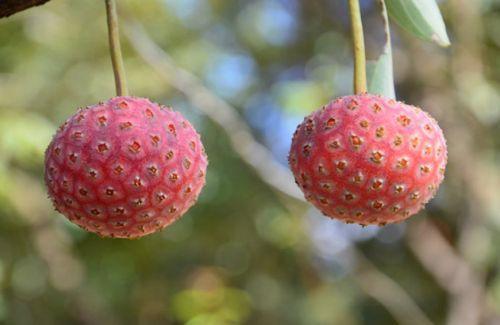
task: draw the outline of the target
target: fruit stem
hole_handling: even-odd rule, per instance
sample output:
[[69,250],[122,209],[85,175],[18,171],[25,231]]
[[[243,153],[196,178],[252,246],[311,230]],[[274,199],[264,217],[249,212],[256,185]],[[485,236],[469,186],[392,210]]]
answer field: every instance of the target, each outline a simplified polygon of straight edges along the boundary
[[352,34],[354,55],[354,91],[358,94],[367,92],[366,64],[365,49],[364,38],[360,7],[359,0],[349,0],[349,6],[352,30]]
[[117,96],[124,96],[128,95],[127,83],[126,82],[125,71],[121,49],[120,43],[118,21],[118,17],[117,13],[115,0],[105,0],[107,18],[108,32],[110,51],[111,58],[114,74],[116,89]]

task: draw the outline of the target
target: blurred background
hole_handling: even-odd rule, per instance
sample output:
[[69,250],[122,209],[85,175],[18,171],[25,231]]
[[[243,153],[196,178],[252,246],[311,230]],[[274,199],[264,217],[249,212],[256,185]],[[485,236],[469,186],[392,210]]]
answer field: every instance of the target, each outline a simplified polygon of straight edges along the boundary
[[[438,120],[448,140],[449,160],[444,183],[425,211],[403,223],[382,228],[347,225],[325,218],[303,201],[288,172],[286,159],[292,133],[306,115],[337,96],[352,93],[352,63],[347,1],[331,0],[118,0],[127,77],[132,94],[174,107],[188,117],[201,134],[210,160],[207,184],[197,204],[177,223],[160,233],[135,241],[102,239],[82,231],[52,209],[43,184],[43,153],[57,127],[78,108],[115,96],[114,83],[110,62],[103,1],[54,0],[0,21],[0,324],[23,324],[500,324],[500,0],[449,0],[440,2],[452,45],[445,49],[415,38],[392,23],[397,99],[423,107]],[[376,58],[385,40],[377,1],[362,1],[368,57]]]

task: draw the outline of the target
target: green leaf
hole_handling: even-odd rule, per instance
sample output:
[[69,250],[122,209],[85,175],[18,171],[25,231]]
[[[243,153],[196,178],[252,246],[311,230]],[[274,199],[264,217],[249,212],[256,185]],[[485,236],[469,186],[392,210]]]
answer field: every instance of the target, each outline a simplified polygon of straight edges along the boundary
[[389,14],[394,20],[406,30],[423,39],[434,42],[441,46],[445,47],[451,45],[447,34],[445,25],[438,6],[435,0],[386,0]]
[[382,53],[376,61],[367,61],[367,82],[368,92],[374,94],[379,94],[391,98],[395,98],[392,52],[390,30],[386,7],[384,0],[380,0],[382,14],[386,39]]

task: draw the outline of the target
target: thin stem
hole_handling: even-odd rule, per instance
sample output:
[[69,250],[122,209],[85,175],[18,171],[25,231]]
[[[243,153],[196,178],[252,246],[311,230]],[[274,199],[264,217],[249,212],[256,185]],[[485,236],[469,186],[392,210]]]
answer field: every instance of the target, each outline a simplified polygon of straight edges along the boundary
[[355,64],[354,69],[354,90],[357,94],[361,93],[365,93],[367,90],[366,65],[364,38],[360,7],[359,0],[349,0],[350,17],[351,17],[352,34]]
[[110,52],[114,74],[115,80],[116,90],[117,96],[124,96],[128,95],[127,83],[126,82],[125,71],[121,49],[120,43],[118,21],[118,17],[117,13],[115,0],[105,0],[107,17],[108,32],[109,40]]

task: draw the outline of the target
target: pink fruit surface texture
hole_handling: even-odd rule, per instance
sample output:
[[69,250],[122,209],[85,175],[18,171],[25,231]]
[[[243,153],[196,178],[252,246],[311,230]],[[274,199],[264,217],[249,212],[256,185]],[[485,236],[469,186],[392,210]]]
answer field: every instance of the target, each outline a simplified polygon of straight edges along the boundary
[[289,163],[298,184],[308,200],[327,216],[349,223],[384,225],[401,221],[418,212],[435,194],[443,179],[447,160],[447,151],[446,142],[441,129],[433,118],[419,108],[379,96],[367,94],[342,97],[306,117],[298,127],[293,137],[289,158]]
[[182,216],[195,202],[205,182],[207,158],[199,135],[190,123],[179,113],[143,98],[125,97],[115,97],[106,102],[81,109],[61,126],[46,151],[45,166],[45,179],[50,197],[56,209],[80,227],[104,237],[138,238],[164,228]]

